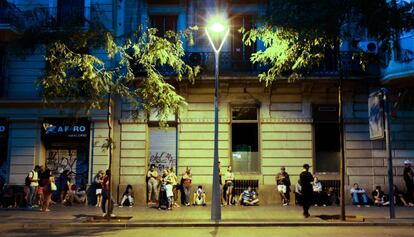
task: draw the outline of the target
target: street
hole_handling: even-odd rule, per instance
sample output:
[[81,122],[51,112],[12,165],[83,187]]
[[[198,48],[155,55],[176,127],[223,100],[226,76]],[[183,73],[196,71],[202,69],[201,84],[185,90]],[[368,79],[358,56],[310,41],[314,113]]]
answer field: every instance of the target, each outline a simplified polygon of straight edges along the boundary
[[373,236],[390,237],[410,237],[414,236],[412,232],[412,227],[381,227],[379,226],[369,227],[303,227],[264,227],[260,228],[254,227],[230,227],[186,228],[179,228],[175,227],[169,228],[155,228],[151,227],[141,228],[114,228],[104,227],[100,228],[94,227],[87,227],[55,228],[51,229],[29,228],[20,229],[10,228],[1,228],[2,236],[5,237],[40,236],[48,236],[52,237],[57,236],[103,236],[109,237],[148,236],[167,236],[171,237],[178,236],[214,237],[223,236],[229,237],[234,236],[240,237],[247,236],[262,236],[305,237],[320,237],[324,236],[347,237],[356,237],[360,236],[367,237]]

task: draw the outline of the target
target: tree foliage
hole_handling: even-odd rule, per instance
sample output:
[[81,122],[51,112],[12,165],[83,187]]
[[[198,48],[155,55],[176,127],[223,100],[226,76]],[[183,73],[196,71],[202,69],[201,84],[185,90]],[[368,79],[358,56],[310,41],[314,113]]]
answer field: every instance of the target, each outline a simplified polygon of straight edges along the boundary
[[[164,38],[156,35],[157,29],[140,30],[132,37],[120,45],[108,31],[103,36],[105,44],[104,49],[111,63],[94,55],[92,51],[78,52],[84,46],[76,44],[77,40],[73,39],[72,49],[66,44],[59,41],[48,45],[46,59],[47,67],[45,75],[38,81],[45,101],[52,102],[57,100],[79,105],[82,108],[88,110],[105,108],[105,98],[118,96],[123,100],[130,103],[133,110],[137,111],[143,108],[146,112],[156,109],[161,124],[165,124],[169,115],[176,113],[185,102],[184,98],[178,94],[173,86],[164,80],[164,76],[159,72],[160,67],[170,67],[176,74],[179,81],[184,77],[192,81],[199,72],[199,67],[192,68],[183,61],[184,52],[182,38],[186,37],[191,39],[191,29],[181,33],[167,32]],[[132,64],[138,65],[141,70],[137,73],[133,69]]]
[[[384,0],[294,0],[287,1],[281,0],[270,0],[270,14],[263,27],[247,31],[241,30],[244,34],[243,39],[247,46],[259,40],[265,44],[265,50],[254,53],[251,58],[251,62],[270,66],[266,72],[259,74],[259,79],[269,84],[275,80],[285,75],[294,80],[306,74],[314,66],[320,64],[329,52],[338,54],[340,45],[343,40],[348,40],[356,36],[361,38],[366,37],[376,39],[381,45],[382,50],[388,54],[393,48],[398,48],[398,44],[391,45],[390,42],[397,42],[398,36],[403,32],[413,29],[414,17],[412,13],[413,4],[397,4],[395,0],[388,2]],[[367,62],[367,55],[362,55],[361,63]]]

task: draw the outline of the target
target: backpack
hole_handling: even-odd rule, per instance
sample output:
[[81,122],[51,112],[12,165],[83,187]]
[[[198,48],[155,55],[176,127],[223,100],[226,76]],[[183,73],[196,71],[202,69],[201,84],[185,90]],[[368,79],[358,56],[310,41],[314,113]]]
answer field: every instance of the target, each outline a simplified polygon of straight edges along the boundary
[[30,179],[29,175],[32,174],[32,177],[34,175],[33,171],[30,171],[27,175],[25,179],[24,180],[24,185],[29,186],[30,186],[30,185],[32,182]]
[[31,180],[29,176],[30,172],[31,174],[32,172],[31,170],[27,176],[26,175],[25,182],[25,186],[30,186],[31,182]]

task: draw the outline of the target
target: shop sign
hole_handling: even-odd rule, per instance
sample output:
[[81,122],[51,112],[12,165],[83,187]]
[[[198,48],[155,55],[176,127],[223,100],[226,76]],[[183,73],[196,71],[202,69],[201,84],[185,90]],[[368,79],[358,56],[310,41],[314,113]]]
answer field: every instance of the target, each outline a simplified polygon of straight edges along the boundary
[[368,111],[369,127],[370,139],[373,140],[384,139],[384,112],[382,100],[379,94],[377,93],[373,93],[369,95],[368,104]]
[[87,138],[89,135],[89,122],[81,121],[73,122],[69,122],[61,121],[59,122],[43,122],[42,127],[42,136],[46,138],[56,137],[65,138]]

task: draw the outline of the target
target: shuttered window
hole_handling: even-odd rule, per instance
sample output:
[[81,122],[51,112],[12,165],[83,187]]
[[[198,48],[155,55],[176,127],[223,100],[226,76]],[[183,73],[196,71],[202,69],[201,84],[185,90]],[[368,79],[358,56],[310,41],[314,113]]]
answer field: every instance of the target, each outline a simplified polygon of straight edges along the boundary
[[158,171],[161,176],[163,170],[167,168],[176,167],[177,163],[177,150],[176,127],[161,128],[157,127],[150,127],[149,133],[150,137],[149,161],[148,164],[150,165],[154,163]]

